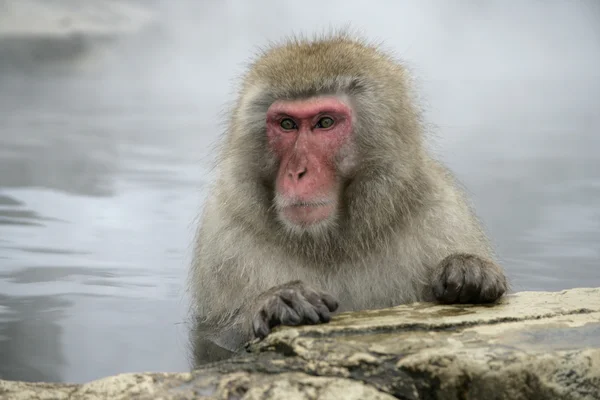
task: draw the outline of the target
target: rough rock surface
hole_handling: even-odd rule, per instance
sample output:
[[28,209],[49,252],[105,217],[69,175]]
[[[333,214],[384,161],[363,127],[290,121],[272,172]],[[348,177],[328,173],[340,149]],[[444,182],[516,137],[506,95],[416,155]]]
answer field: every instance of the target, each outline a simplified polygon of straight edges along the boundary
[[200,398],[233,399],[492,399],[600,399],[600,288],[594,289],[576,289],[559,292],[524,292],[508,296],[494,306],[452,305],[448,306],[420,303],[381,310],[338,315],[330,324],[276,330],[263,341],[250,346],[251,352],[226,361],[212,364],[190,373],[168,374],[124,374],[80,385],[33,383],[0,381],[0,399],[90,399],[103,398],[120,399],[139,398],[185,399]]

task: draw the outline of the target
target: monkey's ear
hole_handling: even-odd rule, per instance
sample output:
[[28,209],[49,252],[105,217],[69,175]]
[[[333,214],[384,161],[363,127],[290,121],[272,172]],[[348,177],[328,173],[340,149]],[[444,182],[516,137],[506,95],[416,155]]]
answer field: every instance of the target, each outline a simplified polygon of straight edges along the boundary
[[242,93],[239,99],[237,110],[235,113],[235,117],[238,123],[239,124],[246,125],[250,124],[258,119],[264,124],[264,117],[269,107],[275,100],[275,98],[271,90],[269,90],[267,85],[251,82],[245,85],[246,89]]

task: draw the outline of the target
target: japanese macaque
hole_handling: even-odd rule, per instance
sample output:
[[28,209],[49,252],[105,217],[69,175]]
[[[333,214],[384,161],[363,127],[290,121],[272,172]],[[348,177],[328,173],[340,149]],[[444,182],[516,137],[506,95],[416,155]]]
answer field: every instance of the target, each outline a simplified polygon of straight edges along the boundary
[[195,258],[190,271],[190,287],[196,314],[205,336],[224,348],[235,351],[251,338],[264,338],[275,326],[323,323],[329,321],[334,312],[382,308],[417,301],[437,301],[445,303],[487,303],[496,301],[508,288],[502,268],[493,261],[492,250],[476,216],[448,170],[427,154],[419,112],[413,102],[407,72],[401,64],[374,46],[345,34],[337,34],[312,40],[295,38],[266,50],[253,62],[242,82],[239,96],[231,115],[218,162],[218,177],[208,196],[196,241]]

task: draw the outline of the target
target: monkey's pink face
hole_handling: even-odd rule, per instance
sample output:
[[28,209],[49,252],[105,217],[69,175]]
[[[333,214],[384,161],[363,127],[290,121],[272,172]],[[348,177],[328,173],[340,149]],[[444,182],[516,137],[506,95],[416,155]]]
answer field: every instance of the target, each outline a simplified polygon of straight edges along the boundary
[[267,133],[269,146],[279,160],[279,168],[276,180],[276,206],[280,216],[292,224],[305,227],[324,221],[333,216],[337,209],[339,194],[339,183],[337,177],[335,160],[338,153],[349,140],[352,130],[352,109],[342,99],[332,96],[299,100],[280,100],[273,103],[267,111]]

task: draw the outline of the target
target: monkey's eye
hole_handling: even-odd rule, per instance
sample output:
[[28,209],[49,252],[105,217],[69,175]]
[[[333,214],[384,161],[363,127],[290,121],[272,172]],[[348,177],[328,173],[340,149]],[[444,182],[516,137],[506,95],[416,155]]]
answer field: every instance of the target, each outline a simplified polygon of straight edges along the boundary
[[296,128],[296,124],[295,123],[292,119],[288,118],[284,118],[280,123],[281,128],[282,128],[285,130],[291,130]]
[[332,118],[328,117],[324,117],[320,119],[317,124],[317,127],[325,129],[329,128],[334,124],[334,120]]

